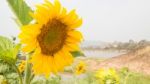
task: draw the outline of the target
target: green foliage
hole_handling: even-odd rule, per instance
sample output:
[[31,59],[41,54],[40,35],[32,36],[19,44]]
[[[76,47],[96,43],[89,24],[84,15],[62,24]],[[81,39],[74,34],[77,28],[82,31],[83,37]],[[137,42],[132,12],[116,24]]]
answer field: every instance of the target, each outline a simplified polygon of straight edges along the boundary
[[150,84],[150,76],[147,76],[140,73],[137,73],[129,71],[130,70],[126,67],[125,67],[123,68],[122,68],[119,72],[121,83],[122,84]]
[[37,76],[32,80],[31,84],[61,84],[61,77],[60,76],[56,76],[48,78],[47,79],[42,76]]
[[18,81],[18,75],[15,71],[13,67],[12,69],[12,66],[6,62],[2,60],[0,60],[0,84],[20,84],[18,83],[19,79]]
[[6,75],[6,79],[8,83],[9,84],[19,84],[18,74],[14,72],[10,73],[7,73]]
[[1,75],[0,76],[0,84],[7,84],[8,83],[5,77]]
[[96,79],[93,72],[90,72],[85,74],[80,75],[76,76],[78,75],[74,76],[72,76],[66,79],[66,78],[60,81],[62,82],[59,84],[99,84],[98,80]]
[[84,56],[84,54],[80,51],[74,51],[70,53],[75,57]]
[[[86,77],[83,79],[89,83],[85,83],[88,84],[99,84],[99,79],[98,81],[95,77],[95,73],[93,72],[89,72],[91,73],[87,73],[87,77]],[[80,84],[82,84],[81,82]]]
[[[1,74],[9,72],[9,65],[5,63],[4,63],[0,63],[0,72]],[[0,61],[2,62],[2,60]]]
[[59,76],[55,76],[57,77],[52,77],[47,80],[48,83],[51,84],[60,84],[61,77]]
[[135,73],[133,73],[128,77],[127,82],[126,84],[150,84],[150,77],[149,76],[145,76],[141,74]]
[[18,21],[23,25],[25,25],[29,23],[32,19],[30,15],[29,16],[29,12],[33,11],[29,8],[31,7],[28,7],[28,6],[25,2],[24,0],[7,0],[10,6],[17,17],[16,22],[18,22]]
[[9,39],[5,37],[1,36],[0,37],[0,59],[1,59],[8,62],[8,63],[13,64],[11,63],[15,64],[16,60],[16,57],[18,53],[20,48],[20,44],[17,45],[13,44],[13,42]]

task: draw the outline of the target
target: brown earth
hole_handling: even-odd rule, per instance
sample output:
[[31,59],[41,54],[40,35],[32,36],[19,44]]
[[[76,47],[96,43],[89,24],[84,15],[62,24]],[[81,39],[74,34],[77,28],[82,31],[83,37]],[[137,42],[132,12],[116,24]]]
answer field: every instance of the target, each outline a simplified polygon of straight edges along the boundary
[[108,59],[104,60],[105,61],[98,62],[94,61],[88,62],[89,64],[90,70],[96,70],[100,68],[108,68],[112,67],[118,69],[125,67],[128,67],[129,70],[142,73],[145,74],[150,75],[150,46],[148,46],[142,49],[137,50],[133,52],[132,52],[122,55]]

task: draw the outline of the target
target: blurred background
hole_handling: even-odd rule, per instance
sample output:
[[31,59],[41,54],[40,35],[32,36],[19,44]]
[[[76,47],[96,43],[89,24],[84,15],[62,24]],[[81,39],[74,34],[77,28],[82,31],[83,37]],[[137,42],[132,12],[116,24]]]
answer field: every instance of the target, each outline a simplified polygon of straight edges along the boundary
[[[150,0],[60,0],[64,6],[70,10],[72,9],[76,9],[77,13],[82,17],[84,21],[82,27],[78,30],[81,30],[84,36],[84,41],[81,45],[81,47],[83,51],[86,56],[95,57],[102,57],[109,58],[107,57],[117,56],[126,52],[137,49],[137,48],[145,46],[150,44],[149,39],[150,41],[150,4],[149,6]],[[0,31],[0,35],[6,36],[10,37],[11,36],[17,37],[18,33],[19,33],[20,29],[16,24],[14,20],[12,20],[16,17],[14,15],[10,9],[6,1],[7,0],[1,0],[0,7],[0,12],[1,10],[0,17],[0,26],[1,24]],[[34,9],[36,4],[43,2],[43,0],[26,0],[27,4],[33,8]]]
[[[89,73],[97,70],[101,68],[115,68],[119,74],[123,74],[120,79],[122,80],[126,79],[127,84],[150,84],[150,4],[150,0],[60,0],[63,6],[70,10],[75,9],[78,15],[83,18],[83,24],[79,30],[83,33],[84,39],[80,46],[82,53],[78,52],[74,54],[83,55],[80,57],[76,57],[72,66],[66,67],[64,71],[66,73],[60,74],[62,78],[61,82],[62,81],[67,82],[68,80],[73,82],[67,83],[61,83],[64,84],[100,84],[98,83],[93,83],[89,82],[90,81],[96,82],[92,78]],[[18,36],[20,29],[14,20],[16,18],[14,14],[9,7],[7,0],[0,0],[0,35],[8,37],[12,39]],[[79,80],[74,78],[75,76],[72,77],[74,70],[71,68],[76,66],[74,65],[81,61],[85,62],[87,65],[87,69],[88,75],[87,73],[79,76]],[[36,4],[43,3],[44,0],[23,0],[34,10]],[[73,83],[74,81],[80,81],[81,83]],[[37,76],[36,80],[40,80]],[[2,69],[0,64],[0,71]],[[13,74],[11,78],[14,78]],[[71,76],[73,80],[70,80]],[[88,81],[89,83],[83,83]],[[81,79],[85,77],[86,75],[85,79]],[[52,1],[54,0],[49,0]],[[18,38],[17,41],[18,43]],[[44,83],[39,83],[42,84]],[[60,78],[59,79],[60,82]]]

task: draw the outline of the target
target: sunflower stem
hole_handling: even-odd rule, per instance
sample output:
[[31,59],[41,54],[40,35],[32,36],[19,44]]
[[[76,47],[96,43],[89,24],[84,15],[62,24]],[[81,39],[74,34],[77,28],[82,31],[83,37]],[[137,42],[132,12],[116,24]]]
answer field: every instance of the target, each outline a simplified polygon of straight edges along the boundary
[[127,84],[127,80],[130,74],[129,72],[125,78],[124,83],[125,84]]
[[17,66],[15,65],[13,65],[19,76],[20,84],[23,84],[22,76]]
[[31,76],[31,72],[29,60],[29,56],[26,56],[26,64],[25,71],[24,84],[30,84],[31,80],[30,81]]
[[30,81],[30,83],[33,79],[35,75],[33,74],[31,74]]

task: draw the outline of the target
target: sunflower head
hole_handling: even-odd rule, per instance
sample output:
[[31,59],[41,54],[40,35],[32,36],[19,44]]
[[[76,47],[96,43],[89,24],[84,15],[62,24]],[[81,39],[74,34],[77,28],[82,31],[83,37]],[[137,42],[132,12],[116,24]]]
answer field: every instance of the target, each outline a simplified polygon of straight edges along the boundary
[[23,60],[22,60],[18,67],[18,68],[21,74],[25,69],[25,63],[27,63]]
[[82,61],[76,66],[75,73],[77,75],[79,75],[85,72],[86,70],[86,64]]
[[100,84],[120,84],[118,75],[117,74],[115,70],[116,69],[109,68],[111,69],[101,69],[97,71],[96,76],[100,81]]
[[47,0],[44,0],[46,1],[42,4],[36,6],[36,10],[32,13],[29,14],[34,18],[34,23],[27,25],[23,26],[20,34],[19,35],[20,40],[23,45],[24,43],[23,51],[25,52],[29,52],[33,51],[32,57],[31,58],[31,62],[33,65],[33,70],[35,74],[43,74],[48,76],[51,73],[55,73],[59,71],[62,71],[64,67],[69,65],[73,62],[73,58],[70,52],[75,51],[79,51],[79,42],[83,41],[82,40],[82,36],[81,33],[77,30],[76,29],[81,26],[82,22],[82,19],[76,14],[75,10],[73,10],[69,12],[67,12],[66,8],[62,7],[59,1],[58,0],[54,0],[54,3],[52,3]]

